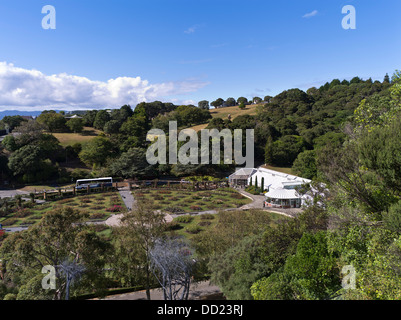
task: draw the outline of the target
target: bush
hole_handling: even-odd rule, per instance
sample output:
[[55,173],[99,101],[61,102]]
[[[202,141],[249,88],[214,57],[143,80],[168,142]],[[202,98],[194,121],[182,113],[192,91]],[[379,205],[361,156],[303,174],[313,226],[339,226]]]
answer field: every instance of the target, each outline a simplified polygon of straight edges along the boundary
[[17,299],[17,295],[12,293],[9,293],[5,295],[3,300],[15,300]]
[[195,226],[189,226],[186,228],[186,232],[192,234],[196,234],[200,233],[203,229],[198,225],[193,225]]
[[209,221],[201,221],[200,223],[199,221],[199,226],[206,227],[206,226],[210,226],[211,224],[211,222]]
[[249,186],[244,190],[251,194],[255,195],[259,195],[264,192],[263,191],[261,188],[256,188],[255,186]]
[[215,219],[215,215],[211,214],[202,214],[204,215],[200,215],[200,218],[203,220],[211,220]]
[[122,212],[123,210],[122,206],[118,205],[115,205],[111,207],[106,209],[107,212]]
[[167,231],[172,231],[179,230],[183,228],[180,224],[174,221],[171,222],[167,223],[166,222],[165,229]]
[[243,199],[244,198],[241,194],[237,193],[234,193],[230,195],[231,198],[238,199]]
[[91,214],[89,218],[92,219],[104,219],[106,216],[106,214],[102,213],[95,213]]
[[202,210],[202,207],[194,205],[189,207],[191,208],[190,209],[194,211],[198,211]]
[[32,214],[32,211],[28,209],[19,209],[15,212],[14,217],[19,218],[23,218],[28,216]]
[[174,214],[180,214],[184,213],[184,210],[181,208],[177,206],[170,206],[165,208],[164,207],[164,211]]
[[191,216],[185,215],[187,216],[182,216],[175,218],[175,221],[179,223],[186,223],[186,224],[190,223],[195,219]]
[[15,224],[18,220],[17,218],[9,218],[5,220],[0,223],[4,226],[10,226]]

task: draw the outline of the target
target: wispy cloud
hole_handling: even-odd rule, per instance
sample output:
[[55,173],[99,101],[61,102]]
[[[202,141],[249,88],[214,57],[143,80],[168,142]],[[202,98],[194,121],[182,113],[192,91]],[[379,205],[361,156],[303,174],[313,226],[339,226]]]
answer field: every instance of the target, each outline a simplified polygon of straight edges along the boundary
[[310,18],[316,16],[318,14],[318,10],[313,10],[312,12],[308,13],[307,13],[301,18]]
[[119,77],[105,81],[98,81],[79,76],[64,73],[51,75],[47,75],[37,70],[30,70],[16,67],[6,62],[0,62],[0,110],[42,110],[48,108],[63,110],[83,108],[116,108],[128,103],[132,106],[144,101],[165,100],[178,95],[184,95],[198,90],[209,84],[195,79],[180,81],[174,81],[152,84],[140,77]]
[[183,32],[186,34],[190,34],[195,33],[195,31],[201,26],[197,25],[195,25],[190,27]]

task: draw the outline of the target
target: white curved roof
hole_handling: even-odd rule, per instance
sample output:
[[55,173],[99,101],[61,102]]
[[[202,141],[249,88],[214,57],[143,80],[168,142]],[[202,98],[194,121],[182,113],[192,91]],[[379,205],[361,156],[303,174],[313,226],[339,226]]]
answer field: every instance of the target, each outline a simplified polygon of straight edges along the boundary
[[297,190],[291,189],[293,190],[285,189],[275,189],[266,193],[265,196],[269,198],[278,199],[298,199],[299,197],[299,196],[296,191]]

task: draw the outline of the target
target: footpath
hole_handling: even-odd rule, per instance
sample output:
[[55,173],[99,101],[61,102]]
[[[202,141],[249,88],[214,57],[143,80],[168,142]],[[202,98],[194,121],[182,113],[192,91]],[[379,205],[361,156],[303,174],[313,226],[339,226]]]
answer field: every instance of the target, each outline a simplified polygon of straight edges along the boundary
[[[221,290],[216,286],[210,284],[209,281],[202,281],[204,282],[194,283],[190,286],[189,300],[203,300],[207,299],[218,300],[222,300],[223,296]],[[140,291],[136,292],[108,296],[102,299],[95,299],[98,300],[147,300],[146,291]],[[151,300],[164,300],[163,293],[162,289],[151,289],[150,292]]]

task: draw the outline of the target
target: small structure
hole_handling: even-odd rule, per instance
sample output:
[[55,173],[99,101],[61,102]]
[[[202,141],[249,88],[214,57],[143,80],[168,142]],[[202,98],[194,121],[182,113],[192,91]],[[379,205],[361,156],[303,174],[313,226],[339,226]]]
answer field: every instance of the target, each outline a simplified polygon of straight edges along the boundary
[[251,175],[255,173],[258,170],[254,168],[241,168],[234,173],[228,177],[230,187],[237,188],[245,188],[248,184],[249,179]]
[[265,204],[266,207],[281,208],[299,208],[306,203],[307,198],[298,194],[296,189],[302,185],[309,184],[311,180],[264,168],[260,167],[254,171],[249,178],[248,184],[258,187],[265,191],[265,195],[266,199]]

